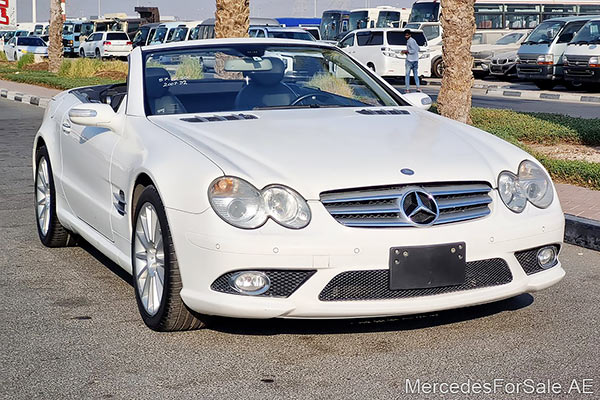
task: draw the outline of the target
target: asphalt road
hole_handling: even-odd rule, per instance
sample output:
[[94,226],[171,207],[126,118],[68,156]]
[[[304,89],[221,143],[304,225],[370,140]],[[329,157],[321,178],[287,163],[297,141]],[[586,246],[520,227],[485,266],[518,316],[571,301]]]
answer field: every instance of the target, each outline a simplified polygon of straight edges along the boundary
[[[40,245],[35,229],[30,159],[32,139],[42,117],[41,109],[0,99],[0,311],[0,398],[12,399],[53,398],[143,398],[348,399],[441,398],[434,396],[407,395],[406,378],[412,382],[491,383],[494,378],[517,384],[527,379],[544,384],[548,382],[561,384],[565,390],[575,383],[596,394],[571,394],[568,398],[599,398],[600,388],[598,327],[600,323],[600,253],[566,245],[561,256],[568,274],[561,283],[544,291],[487,305],[416,317],[370,320],[284,321],[213,320],[210,329],[184,333],[156,333],[146,328],[138,315],[130,278],[90,246],[48,250]],[[509,392],[513,386],[503,385],[498,394],[469,398],[550,398],[544,394],[524,396]],[[458,395],[444,398],[464,398]]]

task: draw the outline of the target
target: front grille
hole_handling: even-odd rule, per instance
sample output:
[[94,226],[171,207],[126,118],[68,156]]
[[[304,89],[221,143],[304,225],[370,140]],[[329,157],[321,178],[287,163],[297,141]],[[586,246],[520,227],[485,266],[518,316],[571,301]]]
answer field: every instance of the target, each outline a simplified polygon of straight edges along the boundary
[[537,64],[538,55],[519,55],[519,59],[521,64]]
[[583,66],[587,67],[589,62],[589,56],[569,56],[566,58],[567,60],[564,64],[567,66]]
[[465,283],[459,285],[431,288],[403,290],[390,290],[389,285],[389,269],[353,271],[344,272],[334,277],[326,286],[319,295],[319,301],[348,301],[394,299],[428,296],[507,284],[512,281],[512,275],[506,261],[500,258],[476,261],[466,263],[465,278]]
[[437,203],[439,210],[439,216],[434,225],[470,220],[487,216],[491,211],[488,205],[493,201],[488,193],[492,190],[490,184],[478,182],[465,183],[402,185],[334,191],[321,193],[320,199],[329,213],[341,224],[352,227],[406,227],[415,225],[406,219],[401,210],[400,203],[404,194],[411,189],[418,188],[424,190],[432,195]]
[[[539,264],[537,258],[537,254],[541,247],[536,248],[517,252],[516,251],[515,256],[519,263],[528,276],[529,275],[546,270],[555,266],[558,264],[558,257],[556,262],[549,266],[550,267],[542,268]],[[559,246],[555,244],[555,250],[558,255]]]
[[69,42],[67,39],[63,39],[62,41],[63,45],[63,47],[70,47]]
[[[264,273],[269,277],[270,283],[269,289],[264,293],[256,297],[288,297],[310,278],[316,271],[314,270],[257,270]],[[236,273],[241,271],[232,271],[221,276],[212,283],[211,289],[218,292],[232,294],[242,294],[231,287],[230,282],[231,277]]]

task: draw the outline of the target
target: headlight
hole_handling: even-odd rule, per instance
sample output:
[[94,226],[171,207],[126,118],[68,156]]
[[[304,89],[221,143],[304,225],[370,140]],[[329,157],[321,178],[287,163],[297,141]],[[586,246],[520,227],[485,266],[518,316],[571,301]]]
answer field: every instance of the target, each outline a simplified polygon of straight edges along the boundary
[[499,175],[498,182],[498,188],[500,196],[505,205],[512,211],[518,213],[522,212],[526,205],[527,201],[531,202],[534,206],[541,208],[546,208],[553,202],[553,188],[550,179],[545,172],[541,168],[531,161],[525,159],[519,166],[518,175],[513,174],[512,172],[504,171]]
[[537,64],[540,65],[552,65],[554,60],[554,58],[553,54],[541,54],[543,55],[539,55],[537,59]]
[[588,65],[593,68],[599,68],[600,66],[600,57],[595,56],[590,58],[588,62]]
[[209,198],[211,206],[219,216],[232,225],[240,228],[253,229],[262,226],[269,217],[282,226],[294,229],[304,228],[310,222],[311,214],[307,202],[296,191],[281,185],[271,185],[260,191],[244,180],[233,177],[222,177],[214,180],[209,189]]

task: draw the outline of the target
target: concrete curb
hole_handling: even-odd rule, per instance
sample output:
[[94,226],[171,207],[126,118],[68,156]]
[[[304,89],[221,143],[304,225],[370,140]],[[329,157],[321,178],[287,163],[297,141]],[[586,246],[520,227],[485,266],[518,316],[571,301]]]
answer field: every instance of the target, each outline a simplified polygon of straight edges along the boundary
[[49,98],[36,96],[24,94],[20,92],[10,91],[9,90],[0,88],[0,97],[3,98],[40,107],[45,109],[51,99]]
[[573,102],[589,104],[600,104],[600,96],[596,96],[568,93],[554,93],[525,90],[516,90],[500,88],[493,88],[489,87],[486,92],[486,95],[497,97],[508,97],[519,98],[529,100],[544,100]]
[[[475,83],[472,88],[479,89],[501,89],[510,86],[510,84],[487,84]],[[422,85],[425,86],[441,86],[441,81],[428,81],[427,78],[421,80]]]
[[565,242],[593,250],[600,251],[600,221],[590,219],[567,214],[565,214],[566,225],[565,226],[565,236],[564,238]]

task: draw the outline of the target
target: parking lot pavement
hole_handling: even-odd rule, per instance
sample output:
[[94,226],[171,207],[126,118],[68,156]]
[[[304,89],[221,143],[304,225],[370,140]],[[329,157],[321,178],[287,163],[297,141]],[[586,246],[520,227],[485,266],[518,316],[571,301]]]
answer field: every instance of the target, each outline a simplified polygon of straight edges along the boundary
[[[572,394],[570,398],[597,398],[600,390],[598,325],[600,321],[600,253],[566,245],[560,255],[568,276],[557,285],[542,292],[523,295],[493,304],[427,315],[369,320],[291,321],[281,320],[265,321],[214,319],[210,329],[186,333],[158,334],[146,328],[138,315],[130,277],[88,245],[63,249],[44,249],[37,239],[32,202],[31,144],[44,110],[0,98],[0,272],[0,308],[3,314],[0,329],[0,397],[9,399],[56,398],[238,398],[385,399],[407,397],[406,380],[426,382],[490,383],[499,378],[497,393],[486,398],[509,399],[525,397],[511,392],[512,385],[528,379],[537,384],[556,383],[567,389],[576,382],[581,391],[585,382],[596,395]],[[540,393],[526,398],[550,398]]]

